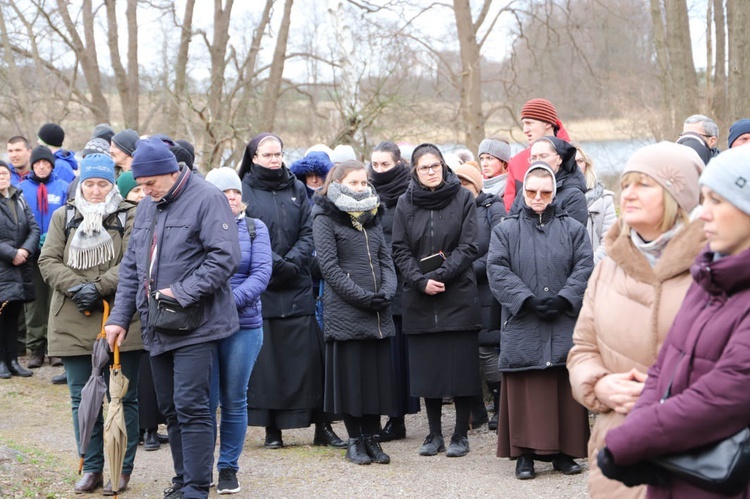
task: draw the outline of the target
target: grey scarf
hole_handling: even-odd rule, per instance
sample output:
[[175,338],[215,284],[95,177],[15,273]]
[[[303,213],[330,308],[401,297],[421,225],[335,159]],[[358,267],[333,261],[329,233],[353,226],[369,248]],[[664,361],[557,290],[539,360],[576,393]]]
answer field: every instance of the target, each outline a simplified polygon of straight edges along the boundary
[[344,185],[337,182],[332,182],[328,187],[327,196],[339,210],[348,213],[351,218],[353,226],[358,230],[362,230],[363,226],[370,222],[376,215],[380,203],[377,195],[369,185],[365,190],[358,192],[354,191]]
[[122,199],[118,189],[114,186],[103,202],[93,204],[86,201],[81,191],[82,182],[78,182],[74,203],[75,207],[83,217],[83,221],[73,235],[70,243],[68,259],[68,266],[75,269],[88,269],[102,264],[114,258],[115,254],[113,241],[107,230],[103,226],[103,220],[112,214],[117,212]]
[[646,242],[639,236],[635,230],[631,229],[630,237],[634,245],[645,257],[651,266],[654,267],[658,262],[664,250],[673,237],[683,228],[683,223],[677,223],[672,229],[662,234],[656,239],[650,242]]

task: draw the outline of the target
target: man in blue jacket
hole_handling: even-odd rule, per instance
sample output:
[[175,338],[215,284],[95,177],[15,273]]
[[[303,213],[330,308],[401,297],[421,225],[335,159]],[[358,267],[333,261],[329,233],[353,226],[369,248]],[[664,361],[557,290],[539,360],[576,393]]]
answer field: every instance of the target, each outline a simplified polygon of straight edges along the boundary
[[25,137],[16,135],[9,138],[7,144],[7,152],[10,164],[11,176],[11,183],[15,188],[31,171],[31,165],[30,161],[32,149],[28,141]]
[[75,171],[78,170],[78,163],[73,152],[62,148],[65,136],[65,132],[60,125],[53,123],[45,123],[39,130],[37,134],[39,144],[48,147],[52,152],[55,158],[55,175],[60,179],[68,183],[72,182],[76,177]]
[[[114,307],[105,328],[110,347],[123,341],[134,312],[140,313],[143,344],[149,352],[159,407],[167,419],[169,439],[175,471],[171,486],[165,492],[165,498],[207,498],[211,479],[214,439],[209,400],[210,373],[217,357],[217,341],[231,335],[240,328],[230,280],[239,264],[241,254],[236,223],[224,194],[178,162],[164,143],[154,137],[137,142],[132,164],[133,176],[147,196],[138,205],[132,235],[119,269],[119,281]],[[157,329],[149,316],[158,300],[157,294],[176,300],[183,308],[200,307],[199,325],[184,331]]]

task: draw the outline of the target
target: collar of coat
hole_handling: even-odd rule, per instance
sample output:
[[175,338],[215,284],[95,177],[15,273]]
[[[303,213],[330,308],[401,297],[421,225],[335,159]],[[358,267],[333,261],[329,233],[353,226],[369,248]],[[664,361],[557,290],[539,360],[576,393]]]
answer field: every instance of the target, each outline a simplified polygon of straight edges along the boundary
[[654,284],[668,280],[688,271],[703,247],[707,243],[703,227],[703,223],[699,218],[688,224],[684,229],[678,232],[667,245],[656,265],[652,268],[643,254],[632,243],[629,234],[622,232],[620,223],[615,223],[605,236],[604,242],[607,256],[611,259],[630,276],[639,281]]

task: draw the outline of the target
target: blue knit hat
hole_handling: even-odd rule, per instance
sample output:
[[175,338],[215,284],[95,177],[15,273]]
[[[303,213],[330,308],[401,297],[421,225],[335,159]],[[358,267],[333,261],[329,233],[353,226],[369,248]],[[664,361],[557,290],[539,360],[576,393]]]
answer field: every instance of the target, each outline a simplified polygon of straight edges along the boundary
[[131,169],[135,178],[168,174],[179,171],[179,167],[176,158],[170,151],[168,145],[157,137],[152,136],[151,138],[139,140],[136,144],[136,149],[133,155],[133,159]]
[[115,183],[114,162],[110,156],[102,153],[93,153],[88,155],[83,158],[79,166],[80,172],[80,183],[91,178],[99,178],[107,180],[113,184]]
[[744,213],[750,215],[750,145],[726,150],[712,158],[700,177],[699,184],[709,188]]
[[750,119],[746,118],[745,119],[741,119],[732,124],[729,131],[728,141],[728,145],[731,149],[733,142],[742,135],[750,132]]
[[323,178],[325,178],[330,170],[334,166],[330,158],[325,152],[319,151],[308,152],[307,155],[293,163],[290,167],[290,171],[301,180],[304,181],[304,177],[309,174],[313,173]]

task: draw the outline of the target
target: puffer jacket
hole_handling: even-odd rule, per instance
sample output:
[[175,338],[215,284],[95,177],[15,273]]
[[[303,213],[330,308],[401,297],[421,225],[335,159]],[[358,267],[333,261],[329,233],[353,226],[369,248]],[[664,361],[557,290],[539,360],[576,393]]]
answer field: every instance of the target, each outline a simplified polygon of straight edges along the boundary
[[[235,218],[223,193],[190,170],[186,165],[181,164],[179,175],[169,192],[156,203],[149,195],[138,204],[130,243],[121,263],[115,305],[108,322],[126,329],[136,309],[141,315],[143,345],[154,356],[186,346],[222,339],[235,333],[240,328],[234,299],[229,281],[239,266],[241,255]],[[158,252],[157,261],[153,263],[156,275],[150,278],[152,292],[169,287],[177,300],[183,308],[199,303],[202,307],[202,319],[198,328],[183,335],[170,335],[159,333],[147,326],[149,298],[144,283],[148,282],[148,268],[153,220]]]
[[[96,267],[85,269],[74,269],[68,266],[70,246],[71,241],[77,229],[71,226],[66,236],[65,230],[68,207],[59,208],[53,215],[46,241],[39,258],[39,268],[44,279],[52,289],[48,327],[48,346],[50,355],[62,357],[91,354],[95,338],[101,332],[103,313],[99,311],[86,315],[78,311],[77,306],[66,290],[80,284],[95,283],[98,292],[112,307],[118,285],[120,264],[132,233],[135,216],[135,205],[128,201],[122,201],[117,211],[102,221],[113,241],[115,254],[114,258]],[[128,321],[130,333],[120,347],[123,352],[143,349],[140,333],[140,323],[136,314],[131,314]],[[126,223],[122,235],[118,229],[118,211],[127,211]],[[81,219],[80,213],[76,210],[73,219]],[[70,205],[75,206],[71,200]]]
[[594,498],[625,497],[644,497],[645,487],[628,488],[619,482],[608,479],[601,474],[596,462],[597,453],[604,445],[604,438],[609,430],[622,424],[626,417],[611,410],[597,399],[594,390],[595,383],[607,374],[629,372],[633,367],[645,373],[655,360],[692,280],[689,269],[705,243],[702,221],[696,220],[675,235],[665,248],[657,264],[652,268],[644,256],[633,244],[628,234],[621,232],[619,224],[614,226],[603,241],[608,256],[597,265],[589,281],[582,309],[575,327],[573,339],[574,345],[569,354],[567,363],[574,398],[588,409],[599,413],[592,431],[588,449],[590,467],[589,478],[589,495]]
[[267,286],[271,276],[272,262],[270,240],[267,228],[262,221],[254,219],[256,237],[252,241],[247,224],[247,217],[243,215],[237,219],[237,227],[241,252],[241,260],[237,270],[230,280],[239,318],[240,329],[251,329],[261,327],[263,320],[262,315],[261,296]]
[[[19,190],[11,186],[7,198],[0,195],[0,303],[7,301],[16,301],[27,302],[35,299],[32,269],[32,260],[38,250],[39,236],[39,229],[28,206]],[[22,248],[30,254],[25,264],[16,266],[12,263],[17,251]]]
[[[273,262],[273,272],[267,288],[261,298],[264,318],[281,318],[314,314],[314,298],[310,267],[314,252],[311,218],[311,208],[308,198],[305,185],[294,177],[284,165],[278,173],[278,178],[270,180],[261,175],[269,173],[269,170],[253,163],[242,180],[242,200],[249,205],[246,211],[247,216],[262,220],[269,230]],[[297,270],[295,275],[280,274],[279,269],[283,261],[293,264]]]
[[485,192],[480,192],[476,199],[478,225],[477,240],[479,257],[471,264],[477,280],[482,326],[479,335],[479,344],[485,346],[498,346],[500,341],[500,306],[491,293],[487,273],[487,255],[489,248],[492,231],[495,226],[501,222],[506,213],[501,197]]
[[378,293],[383,293],[387,299],[392,299],[396,291],[396,275],[389,249],[377,216],[360,231],[354,227],[348,214],[339,210],[328,197],[316,195],[314,199],[313,218],[313,234],[322,273],[325,280],[324,295],[324,339],[340,341],[387,338],[396,334],[389,306],[384,310],[379,311],[371,309],[371,299]]
[[[42,213],[38,198],[39,182],[29,175],[19,184],[19,188],[22,192],[40,230],[40,236],[45,236],[48,230],[52,216],[55,210],[65,205],[67,198],[67,193],[68,183],[56,178],[51,178],[46,184],[48,209],[46,213]],[[43,242],[44,238],[40,241]]]
[[[395,212],[392,238],[393,258],[403,277],[402,309],[403,313],[403,333],[408,334],[419,334],[454,331],[478,331],[481,327],[479,301],[475,275],[471,266],[477,255],[477,220],[475,202],[471,193],[467,190],[459,187],[455,196],[442,209],[429,209],[415,204],[412,192],[416,189],[423,189],[413,177],[407,192],[399,198]],[[441,250],[446,258],[441,267],[424,275],[420,269],[418,260],[434,254]],[[429,278],[444,283],[446,290],[435,295],[427,295],[424,291]],[[448,169],[446,183],[432,193],[438,197],[447,183],[458,183],[458,177]]]
[[54,154],[55,158],[55,163],[53,173],[57,178],[65,182],[70,183],[76,178],[75,172],[78,168],[78,163],[73,152],[59,148]]
[[[750,314],[747,307],[750,302],[750,249],[716,259],[717,255],[707,248],[697,259],[691,271],[694,280],[689,289],[655,363],[649,371],[643,392],[623,424],[607,433],[605,441],[617,464],[625,466],[666,455],[680,453],[720,441],[747,427],[750,421],[750,392],[747,388],[750,383]],[[648,486],[648,498],[692,498],[727,497],[707,492],[672,476],[668,486]],[[737,497],[750,498],[749,485]],[[670,385],[670,396],[662,401]]]
[[[542,369],[564,365],[572,343],[573,330],[582,302],[588,279],[593,269],[593,257],[585,227],[564,213],[559,213],[553,202],[540,216],[527,207],[519,214],[507,216],[493,231],[488,257],[488,275],[492,293],[502,306],[501,350],[499,363],[500,371],[509,372]],[[570,305],[569,309],[553,321],[542,321],[535,314],[522,309],[524,301],[535,296],[540,299],[559,296],[565,299]]]

